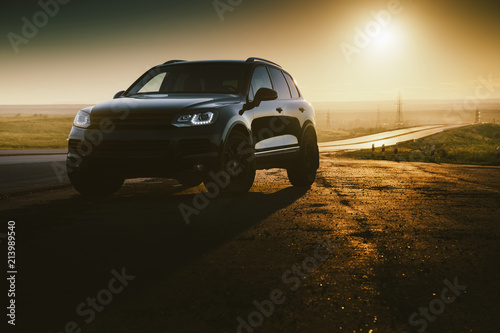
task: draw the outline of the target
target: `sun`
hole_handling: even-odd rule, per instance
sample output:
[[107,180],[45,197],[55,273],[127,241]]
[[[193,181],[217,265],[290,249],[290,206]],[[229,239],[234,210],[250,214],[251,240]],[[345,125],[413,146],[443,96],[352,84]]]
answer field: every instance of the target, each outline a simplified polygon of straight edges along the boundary
[[397,47],[400,42],[399,30],[394,26],[390,26],[381,30],[379,34],[373,39],[373,46],[377,48],[388,49],[392,49]]
[[374,42],[379,45],[382,46],[390,46],[395,40],[395,32],[390,29],[384,29],[380,34],[380,35],[375,38]]

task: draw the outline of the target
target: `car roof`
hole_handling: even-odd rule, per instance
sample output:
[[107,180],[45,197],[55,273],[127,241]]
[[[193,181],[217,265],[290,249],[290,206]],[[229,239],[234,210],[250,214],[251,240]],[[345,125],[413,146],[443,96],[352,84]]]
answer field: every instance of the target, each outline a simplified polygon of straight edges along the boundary
[[176,60],[170,60],[157,66],[165,66],[178,64],[182,63],[183,64],[197,64],[218,63],[224,63],[229,64],[227,63],[240,64],[245,64],[250,66],[258,64],[270,65],[274,67],[281,68],[281,66],[271,61],[265,59],[252,57],[245,60],[200,60],[196,61]]

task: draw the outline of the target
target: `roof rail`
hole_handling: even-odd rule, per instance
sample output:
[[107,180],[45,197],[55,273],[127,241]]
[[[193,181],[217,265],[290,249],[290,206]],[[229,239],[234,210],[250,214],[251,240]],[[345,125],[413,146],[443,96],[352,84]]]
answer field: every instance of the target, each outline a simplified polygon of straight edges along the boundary
[[184,62],[187,60],[170,60],[164,63],[163,64],[163,65],[175,63],[180,62]]
[[246,62],[252,62],[257,60],[258,61],[263,61],[269,63],[270,63],[277,66],[281,68],[281,66],[280,65],[276,63],[262,58],[255,57],[251,57],[247,59]]

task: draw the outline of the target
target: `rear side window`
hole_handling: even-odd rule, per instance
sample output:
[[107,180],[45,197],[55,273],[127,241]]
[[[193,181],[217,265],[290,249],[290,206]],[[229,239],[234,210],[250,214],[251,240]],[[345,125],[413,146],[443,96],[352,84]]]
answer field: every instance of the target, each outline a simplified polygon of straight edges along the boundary
[[286,73],[284,73],[286,80],[290,89],[291,94],[293,99],[301,97],[297,87],[296,86],[294,81],[290,75]]
[[263,66],[259,66],[255,68],[252,78],[250,93],[250,98],[252,101],[254,97],[256,92],[261,88],[267,88],[272,89],[272,83],[266,68]]
[[278,98],[281,99],[291,99],[291,96],[289,88],[287,83],[283,75],[282,71],[275,68],[270,68],[271,75],[276,86],[275,88],[278,93]]

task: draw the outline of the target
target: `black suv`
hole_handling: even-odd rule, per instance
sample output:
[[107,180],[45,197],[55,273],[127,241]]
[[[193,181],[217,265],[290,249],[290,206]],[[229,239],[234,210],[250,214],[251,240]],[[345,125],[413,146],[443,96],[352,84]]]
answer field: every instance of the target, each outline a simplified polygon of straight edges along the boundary
[[126,178],[147,177],[162,177],[173,178],[187,186],[195,186],[203,182],[216,181],[222,194],[244,194],[252,187],[256,169],[286,168],[291,184],[299,186],[309,186],[314,182],[319,163],[319,159],[313,107],[303,98],[293,78],[277,64],[261,58],[250,58],[245,61],[194,61],[172,60],[152,68],[144,74],[129,88],[116,94],[113,99],[78,111],[69,135],[67,165],[68,174],[74,188],[82,194],[91,197],[100,197],[109,195],[118,190]]

